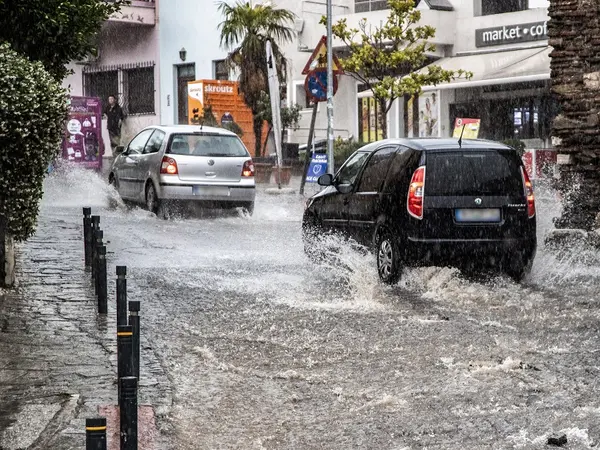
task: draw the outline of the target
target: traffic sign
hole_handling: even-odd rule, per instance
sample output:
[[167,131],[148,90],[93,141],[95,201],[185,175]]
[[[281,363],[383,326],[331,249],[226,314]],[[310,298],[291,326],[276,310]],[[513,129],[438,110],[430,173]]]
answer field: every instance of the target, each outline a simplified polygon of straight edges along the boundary
[[[321,102],[327,100],[327,72],[322,70],[312,70],[307,76],[305,82],[305,90],[308,96],[317,102]],[[333,80],[333,94],[335,95],[338,87],[337,76],[334,75]]]
[[308,171],[306,178],[306,182],[316,183],[319,177],[327,173],[327,155],[318,153],[313,155],[311,162],[309,166]]
[[[323,35],[319,42],[315,48],[311,56],[303,69],[302,74],[306,75],[315,70],[320,70],[327,71],[327,37]],[[332,57],[333,63],[332,69],[334,74],[342,74],[343,72],[341,64],[337,57],[333,53]]]

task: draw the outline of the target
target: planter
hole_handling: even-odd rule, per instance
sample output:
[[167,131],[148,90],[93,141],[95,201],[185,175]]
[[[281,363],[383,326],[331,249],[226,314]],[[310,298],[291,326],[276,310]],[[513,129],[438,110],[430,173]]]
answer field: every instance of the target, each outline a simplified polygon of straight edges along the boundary
[[[287,185],[290,183],[292,174],[292,166],[282,166],[281,169],[281,184],[283,185]],[[279,185],[279,180],[277,166],[273,166],[272,169],[275,176],[275,183]]]
[[255,173],[255,183],[269,183],[271,178],[272,170],[273,165],[266,163],[254,163]]
[[14,241],[11,235],[6,233],[6,220],[0,215],[0,287],[13,287],[15,280],[15,254]]

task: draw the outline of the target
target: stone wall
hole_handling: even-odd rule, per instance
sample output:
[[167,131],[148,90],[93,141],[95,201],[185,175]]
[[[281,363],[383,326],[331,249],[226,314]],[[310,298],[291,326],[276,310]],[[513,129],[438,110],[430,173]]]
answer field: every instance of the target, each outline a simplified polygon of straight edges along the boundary
[[559,100],[563,112],[555,118],[553,134],[555,144],[558,149],[559,157],[560,189],[565,196],[565,205],[562,217],[556,223],[558,228],[592,228],[596,214],[600,211],[600,116],[600,0],[552,0],[549,9],[550,20],[548,24],[549,43],[554,49],[551,54],[551,68],[552,90]]

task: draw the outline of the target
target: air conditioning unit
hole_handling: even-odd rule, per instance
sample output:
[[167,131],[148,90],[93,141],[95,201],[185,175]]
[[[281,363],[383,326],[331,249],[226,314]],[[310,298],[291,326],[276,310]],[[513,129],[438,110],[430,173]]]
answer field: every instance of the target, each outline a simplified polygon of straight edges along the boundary
[[83,59],[78,62],[79,64],[83,64],[84,65],[96,63],[100,58],[100,53],[99,50],[95,56],[91,54],[86,55]]

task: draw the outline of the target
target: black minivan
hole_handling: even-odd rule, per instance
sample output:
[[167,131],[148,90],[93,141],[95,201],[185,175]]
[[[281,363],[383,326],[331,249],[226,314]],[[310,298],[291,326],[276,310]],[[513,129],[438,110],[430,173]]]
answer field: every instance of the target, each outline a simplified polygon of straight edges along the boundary
[[379,276],[384,283],[395,283],[400,278],[404,265],[446,265],[477,271],[491,269],[503,272],[520,281],[531,267],[536,251],[536,215],[533,188],[521,159],[513,148],[492,141],[433,138],[414,139],[388,139],[366,145],[349,157],[334,176],[327,174],[320,177],[318,183],[326,188],[308,199],[303,219],[303,235],[305,251],[311,257],[318,252],[317,240],[321,233],[338,232],[375,251]]

